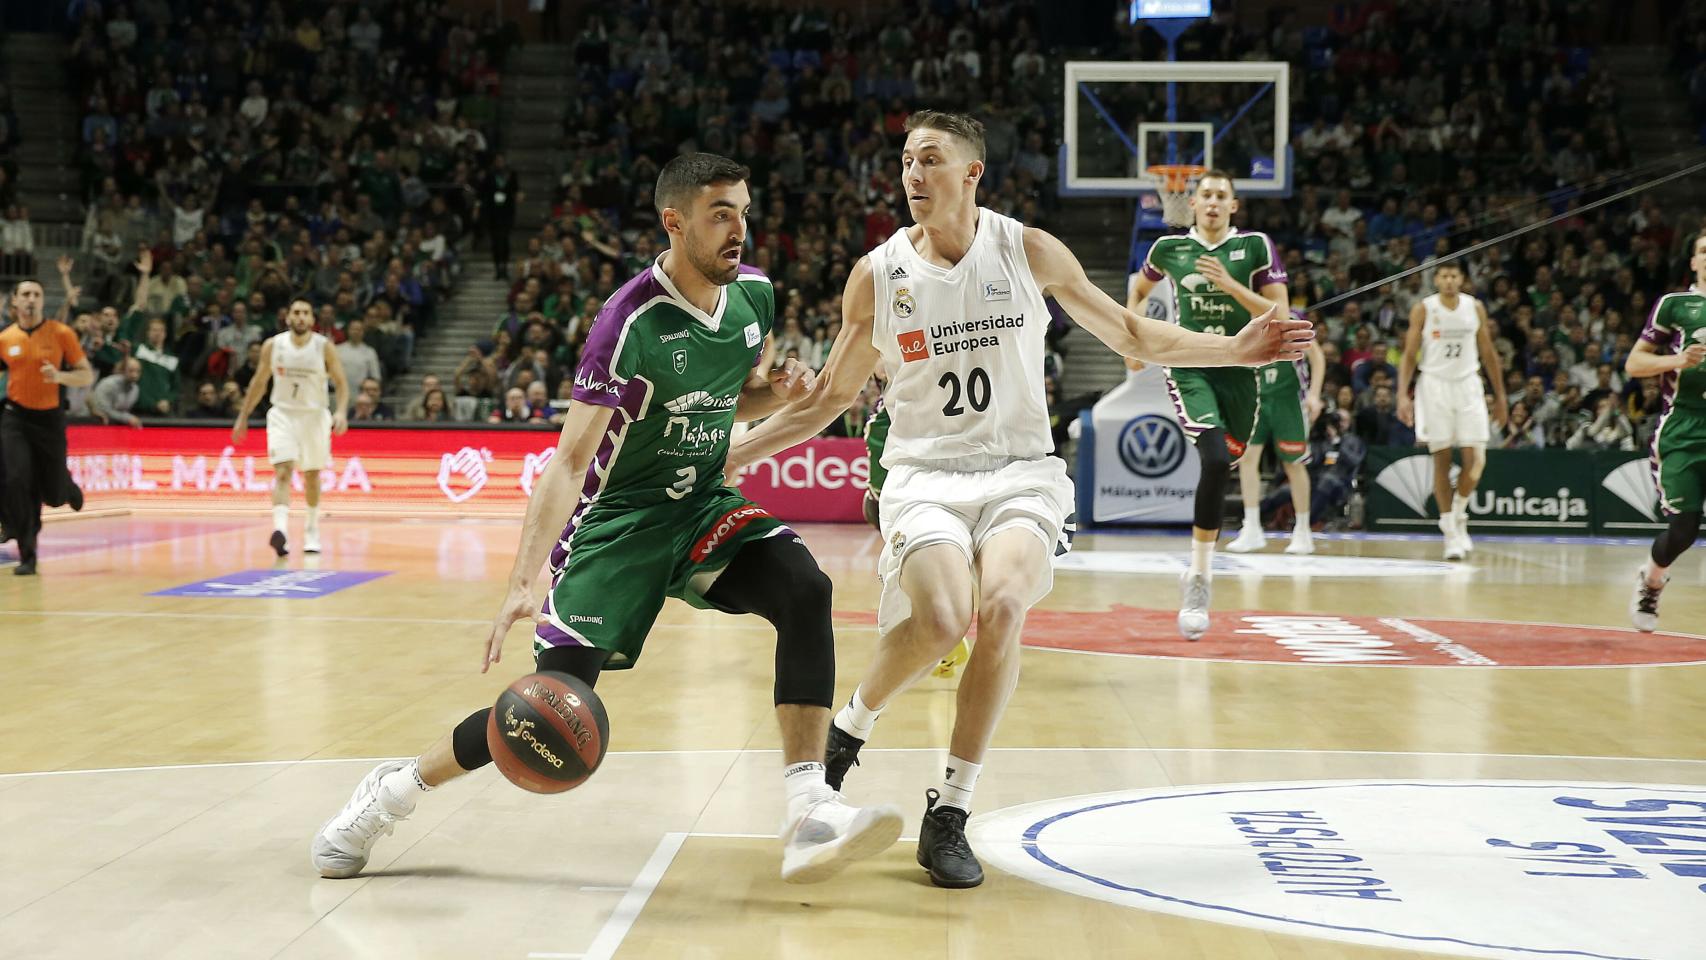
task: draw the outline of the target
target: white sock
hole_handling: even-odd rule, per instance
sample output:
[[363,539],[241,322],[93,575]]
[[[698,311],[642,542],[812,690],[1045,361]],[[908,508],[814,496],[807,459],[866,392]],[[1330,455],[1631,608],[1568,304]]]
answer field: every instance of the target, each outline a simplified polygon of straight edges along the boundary
[[1260,507],[1246,507],[1244,513],[1244,528],[1252,530],[1260,530],[1261,526],[1260,511]]
[[1310,515],[1308,511],[1296,512],[1295,519],[1295,524],[1293,534],[1294,538],[1309,538],[1312,532],[1310,520]]
[[1658,588],[1662,589],[1668,579],[1668,567],[1660,567],[1649,559],[1642,567],[1644,581],[1649,587],[1653,587],[1656,579]]
[[1212,578],[1212,557],[1215,546],[1215,541],[1203,541],[1197,540],[1193,537],[1191,547],[1190,564],[1189,569],[1191,574],[1200,574]]
[[956,807],[969,813],[975,784],[981,772],[981,765],[949,755],[939,805]]
[[1453,494],[1452,512],[1456,515],[1455,519],[1459,532],[1467,532],[1467,510],[1469,503],[1469,497],[1459,494]]
[[790,822],[798,818],[808,806],[831,795],[832,791],[825,781],[825,765],[821,762],[809,761],[786,766],[783,774],[786,799]]
[[390,773],[381,779],[379,786],[382,803],[394,813],[405,813],[412,810],[419,798],[432,789],[421,779],[418,758],[401,769]]
[[287,532],[288,528],[288,523],[289,509],[288,505],[274,505],[272,509],[273,525],[275,530],[279,532]]
[[317,531],[319,527],[320,508],[317,506],[309,506],[306,511],[307,515],[306,525],[306,529],[310,531]]
[[1449,536],[1455,535],[1457,528],[1456,521],[1457,515],[1448,511],[1440,515],[1439,524],[1442,533]]
[[848,704],[834,718],[835,725],[845,732],[861,740],[868,740],[876,722],[882,713],[883,708],[872,708],[866,705],[860,694],[860,690],[856,689]]

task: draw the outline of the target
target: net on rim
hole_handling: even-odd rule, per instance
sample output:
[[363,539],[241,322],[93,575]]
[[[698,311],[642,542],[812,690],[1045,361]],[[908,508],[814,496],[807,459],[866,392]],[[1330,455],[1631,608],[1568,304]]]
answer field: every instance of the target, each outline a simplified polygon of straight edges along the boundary
[[1160,182],[1154,189],[1161,201],[1163,221],[1172,227],[1189,227],[1194,220],[1189,201],[1195,181],[1209,170],[1205,166],[1185,164],[1150,165],[1146,171]]

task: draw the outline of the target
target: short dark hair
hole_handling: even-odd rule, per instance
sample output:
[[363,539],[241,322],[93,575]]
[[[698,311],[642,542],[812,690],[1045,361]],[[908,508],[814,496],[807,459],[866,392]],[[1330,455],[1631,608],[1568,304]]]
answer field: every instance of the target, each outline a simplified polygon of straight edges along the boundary
[[667,208],[684,209],[700,189],[716,184],[743,182],[750,178],[751,173],[749,168],[723,156],[709,153],[692,153],[673,157],[659,172],[654,191],[654,205],[660,215]]
[[1203,173],[1197,180],[1197,184],[1209,179],[1223,179],[1228,183],[1229,191],[1233,196],[1237,196],[1235,179],[1231,173],[1221,168],[1212,168]]
[[970,147],[976,160],[984,161],[986,156],[984,124],[969,115],[933,110],[921,110],[909,114],[903,127],[907,133],[923,128],[943,131],[961,140]]
[[1459,272],[1465,282],[1468,282],[1470,274],[1467,264],[1461,259],[1443,261],[1434,267],[1436,274],[1439,270],[1446,269],[1450,269]]
[[309,307],[310,312],[314,312],[318,309],[312,299],[305,295],[291,297],[287,304],[287,310],[298,302],[304,303]]

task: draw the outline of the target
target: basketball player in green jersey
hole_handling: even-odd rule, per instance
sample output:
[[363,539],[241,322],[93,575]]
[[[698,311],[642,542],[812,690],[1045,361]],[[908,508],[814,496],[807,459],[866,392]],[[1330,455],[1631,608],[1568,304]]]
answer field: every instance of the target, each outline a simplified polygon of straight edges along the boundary
[[[1195,224],[1187,234],[1162,237],[1151,248],[1128,298],[1132,313],[1146,314],[1143,302],[1162,277],[1171,279],[1178,323],[1187,330],[1235,336],[1252,319],[1289,304],[1286,271],[1271,240],[1260,232],[1242,233],[1230,224],[1239,205],[1230,174],[1212,169],[1199,179],[1190,198]],[[1186,640],[1198,640],[1208,629],[1213,550],[1220,531],[1226,486],[1232,467],[1244,453],[1256,426],[1260,403],[1259,372],[1235,367],[1193,368],[1174,366],[1167,368],[1169,391],[1182,426],[1197,448],[1202,469],[1195,498],[1190,564],[1182,579],[1182,600],[1177,622]]]
[[[1260,550],[1266,545],[1260,519],[1261,484],[1260,462],[1265,445],[1273,443],[1289,489],[1296,520],[1286,553],[1296,555],[1313,554],[1310,508],[1311,488],[1307,467],[1309,460],[1309,429],[1322,410],[1321,392],[1326,360],[1319,345],[1311,342],[1304,361],[1277,362],[1259,370],[1260,415],[1242,461],[1240,485],[1245,514],[1240,534],[1226,549],[1240,553]],[[1292,316],[1301,318],[1298,310]]]
[[1664,410],[1652,442],[1652,463],[1664,513],[1670,524],[1653,542],[1650,561],[1641,566],[1630,608],[1634,627],[1647,633],[1657,629],[1659,597],[1668,580],[1668,569],[1699,535],[1706,489],[1706,233],[1705,229],[1693,238],[1690,263],[1696,281],[1685,291],[1666,294],[1655,303],[1644,330],[1626,362],[1626,373],[1632,377],[1661,376]]
[[[766,416],[812,391],[809,373],[794,360],[775,378],[763,367],[774,316],[774,291],[763,273],[739,264],[750,203],[747,168],[709,153],[671,159],[659,174],[654,197],[671,246],[653,265],[621,288],[603,305],[582,352],[559,444],[533,489],[505,600],[482,647],[482,671],[498,662],[507,632],[519,620],[534,624],[537,669],[569,673],[592,686],[602,670],[633,667],[666,596],[730,613],[756,613],[777,628],[774,701],[782,734],[786,802],[782,878],[793,883],[819,881],[896,841],[903,818],[894,806],[855,808],[826,784],[823,757],[835,687],[830,582],[792,530],[722,482],[733,423]],[[362,871],[374,841],[410,812],[428,790],[489,763],[488,707],[476,711],[416,759],[383,763],[364,779],[347,805],[315,836],[311,859],[323,877],[350,877]],[[534,581],[548,557],[553,584],[542,605],[534,601]]]

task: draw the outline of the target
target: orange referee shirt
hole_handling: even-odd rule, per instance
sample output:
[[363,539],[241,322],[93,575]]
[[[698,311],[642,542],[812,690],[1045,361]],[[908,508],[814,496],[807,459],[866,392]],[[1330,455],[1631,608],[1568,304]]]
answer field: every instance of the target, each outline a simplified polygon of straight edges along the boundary
[[41,368],[45,362],[57,369],[82,362],[86,358],[77,336],[71,328],[56,320],[47,320],[28,332],[15,324],[0,331],[0,360],[8,369],[7,398],[19,406],[35,410],[56,409],[60,404],[60,386],[42,379]]

